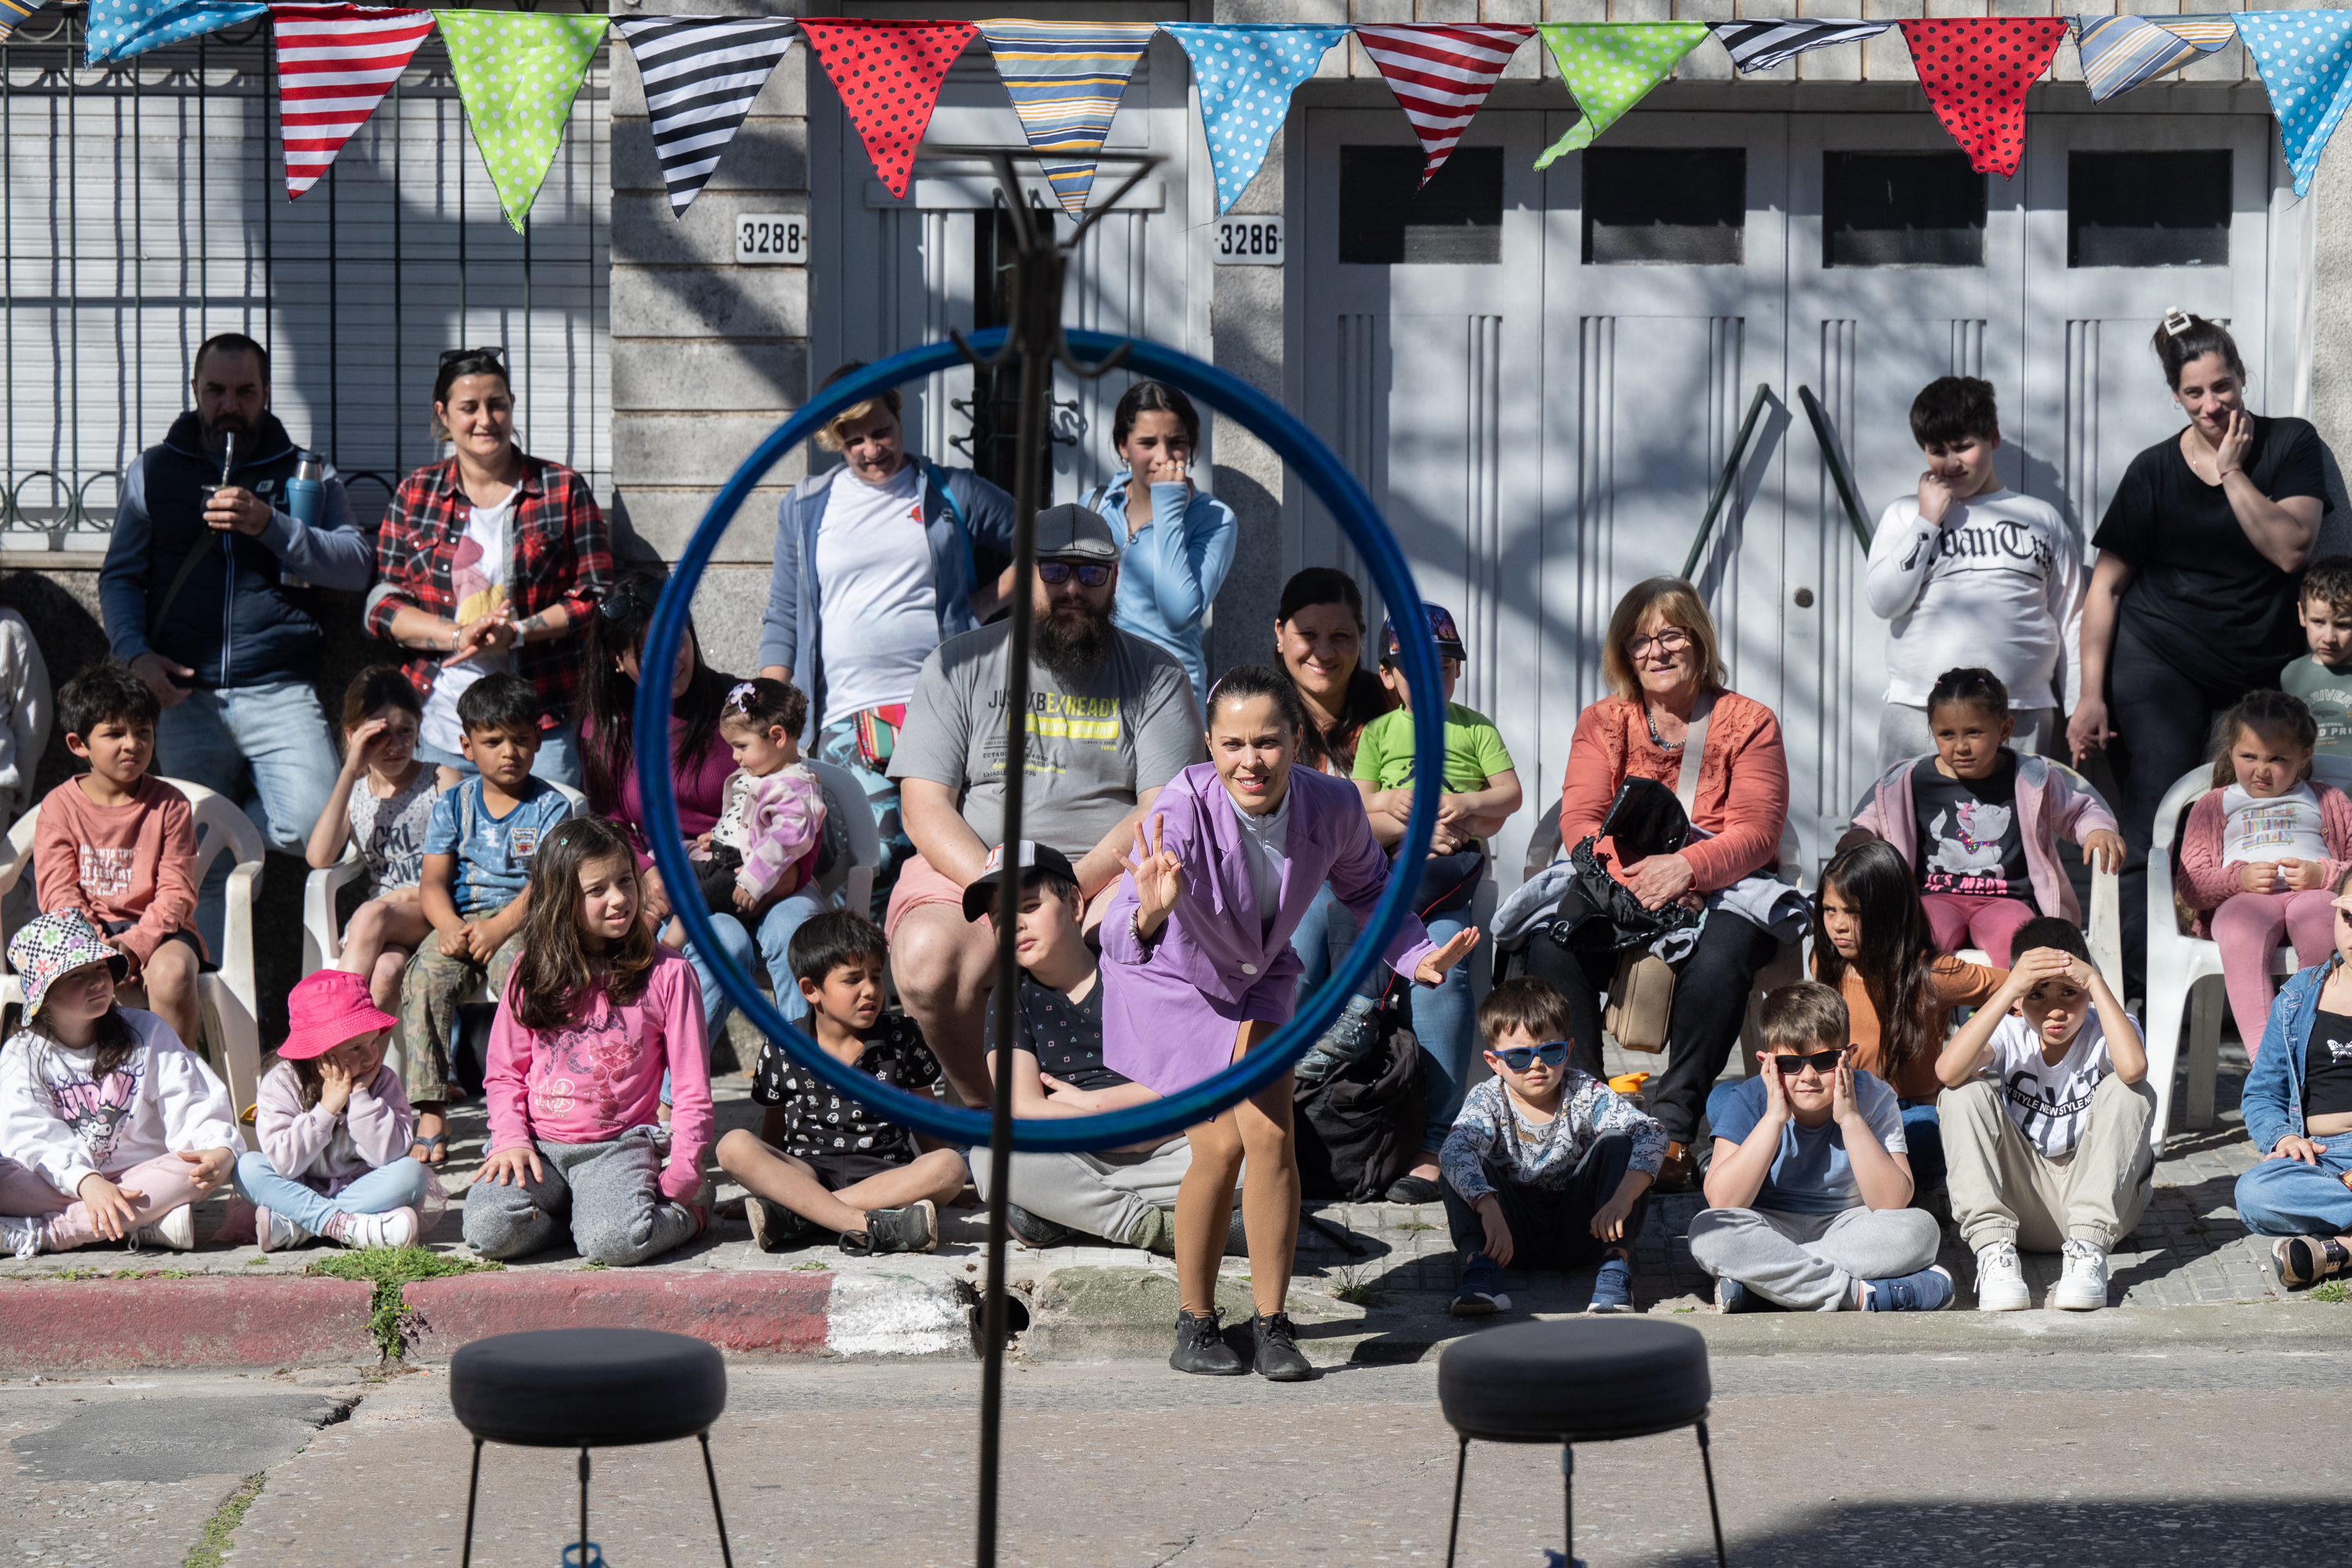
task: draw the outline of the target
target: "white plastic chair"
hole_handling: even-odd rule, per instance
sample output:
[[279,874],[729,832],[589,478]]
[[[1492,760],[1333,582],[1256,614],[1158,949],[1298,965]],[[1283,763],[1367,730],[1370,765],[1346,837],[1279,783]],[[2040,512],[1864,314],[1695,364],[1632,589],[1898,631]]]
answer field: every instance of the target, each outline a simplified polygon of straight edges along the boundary
[[[2184,1123],[2192,1130],[2214,1125],[2220,1037],[2228,1005],[2220,949],[2213,942],[2190,937],[2182,929],[2174,905],[2173,846],[2183,813],[2212,785],[2210,767],[2201,766],[2182,776],[2168,792],[2157,813],[2147,866],[2146,1046],[2158,1107],[2150,1135],[2152,1148],[2160,1155],[2164,1149],[2176,1065],[2185,1016],[2189,1040]],[[2295,972],[2293,948],[2283,945],[2272,957],[2271,975],[2280,979]]]
[[[190,799],[196,841],[192,879],[201,887],[215,859],[225,852],[233,858],[226,886],[224,931],[217,971],[200,974],[197,991],[206,1045],[194,1041],[226,1079],[235,1109],[240,1111],[257,1100],[260,1053],[253,948],[253,911],[263,866],[264,844],[251,821],[236,804],[199,784],[184,780],[163,779]],[[10,828],[0,865],[0,897],[5,897],[28,868],[38,816],[37,804]],[[15,932],[0,916],[0,1005],[24,1005],[23,984],[5,959],[5,942]]]
[[848,862],[837,864],[818,884],[828,899],[843,908],[863,914],[870,910],[874,880],[881,860],[881,847],[867,795],[851,773],[837,764],[807,759],[805,763],[818,779],[825,797],[829,821],[837,821],[845,832],[850,851]]

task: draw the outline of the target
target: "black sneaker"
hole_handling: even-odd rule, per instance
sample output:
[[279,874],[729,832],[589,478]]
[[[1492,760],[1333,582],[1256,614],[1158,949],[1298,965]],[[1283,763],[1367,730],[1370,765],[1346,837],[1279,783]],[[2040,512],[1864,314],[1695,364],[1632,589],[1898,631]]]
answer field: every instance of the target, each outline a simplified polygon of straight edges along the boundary
[[1221,1311],[1200,1316],[1180,1310],[1177,1326],[1177,1342],[1168,1363],[1178,1372],[1205,1375],[1244,1375],[1250,1370],[1222,1337]]
[[1399,1178],[1389,1186],[1384,1194],[1385,1201],[1391,1204],[1420,1205],[1438,1202],[1442,1197],[1442,1188],[1437,1181],[1408,1174]]
[[839,1241],[842,1252],[856,1255],[925,1252],[932,1250],[939,1241],[935,1205],[929,1199],[898,1209],[877,1209],[866,1211],[867,1230],[857,1233],[843,1233]]
[[1077,1234],[1069,1227],[1041,1217],[1015,1205],[1007,1204],[1007,1228],[1013,1237],[1029,1247],[1040,1249],[1066,1245]]
[[745,1212],[757,1247],[761,1252],[772,1253],[780,1251],[814,1228],[811,1222],[783,1205],[756,1195],[747,1197]]
[[1250,1321],[1255,1348],[1255,1370],[1268,1380],[1278,1382],[1307,1381],[1315,1376],[1314,1369],[1297,1348],[1293,1326],[1287,1313],[1277,1313],[1268,1317],[1255,1314]]

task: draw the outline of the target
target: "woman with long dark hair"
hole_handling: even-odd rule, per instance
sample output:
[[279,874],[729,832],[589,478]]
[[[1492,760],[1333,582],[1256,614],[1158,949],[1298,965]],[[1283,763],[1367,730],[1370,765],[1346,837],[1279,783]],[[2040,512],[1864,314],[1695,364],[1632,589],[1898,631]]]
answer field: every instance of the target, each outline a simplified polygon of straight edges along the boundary
[[1239,527],[1231,509],[1202,489],[1192,473],[1200,441],[1200,417],[1187,395],[1155,381],[1130,384],[1115,407],[1111,443],[1125,468],[1087,500],[1109,521],[1121,545],[1120,574],[1112,623],[1177,657],[1192,679],[1197,702],[1205,703],[1208,686],[1202,621],[1232,567]]
[[2202,760],[2213,719],[2250,690],[2278,685],[2283,666],[2307,651],[2297,616],[2295,578],[2312,554],[2327,501],[2323,446],[2313,425],[2299,418],[2255,416],[2247,406],[2245,367],[2230,331],[2218,323],[2177,310],[2168,313],[2153,342],[2171,395],[2189,420],[2184,429],[2137,455],[2118,484],[2094,541],[2099,552],[2082,616],[2081,697],[2067,730],[2075,760],[2104,748],[2119,783],[2118,813],[2126,847],[2121,889],[2128,994],[2143,980],[2147,861],[2158,807],[2175,782]]
[[486,675],[515,670],[533,682],[542,742],[532,769],[539,776],[574,786],[580,783],[573,707],[583,671],[583,625],[611,580],[614,566],[607,525],[584,479],[565,466],[526,455],[515,437],[513,395],[500,349],[472,349],[444,353],[433,392],[433,432],[454,447],[451,457],[410,473],[396,491],[377,536],[377,582],[367,596],[366,623],[372,632],[415,653],[403,669],[424,700],[417,756],[464,775],[476,771],[464,757],[455,705],[465,689]]

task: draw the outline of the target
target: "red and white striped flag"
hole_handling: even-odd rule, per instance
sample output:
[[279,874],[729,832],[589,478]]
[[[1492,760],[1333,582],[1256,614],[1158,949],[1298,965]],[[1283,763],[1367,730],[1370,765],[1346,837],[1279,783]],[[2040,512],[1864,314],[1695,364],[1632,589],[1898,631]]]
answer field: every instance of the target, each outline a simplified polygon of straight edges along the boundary
[[1423,143],[1426,155],[1423,184],[1442,167],[1518,47],[1536,30],[1532,26],[1471,24],[1357,25],[1354,31],[1382,74]]
[[367,120],[436,23],[430,11],[365,7],[344,4],[280,4],[271,5],[279,60],[281,127],[289,200],[298,198],[326,172],[350,136]]

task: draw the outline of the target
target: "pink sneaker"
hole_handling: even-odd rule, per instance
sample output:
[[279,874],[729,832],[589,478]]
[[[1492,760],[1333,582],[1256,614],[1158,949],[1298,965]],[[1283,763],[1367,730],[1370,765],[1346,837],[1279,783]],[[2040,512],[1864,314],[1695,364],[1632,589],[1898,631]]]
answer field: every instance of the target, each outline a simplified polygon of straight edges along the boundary
[[257,1206],[255,1210],[256,1241],[263,1254],[295,1247],[312,1238],[311,1234],[286,1217],[265,1207]]

